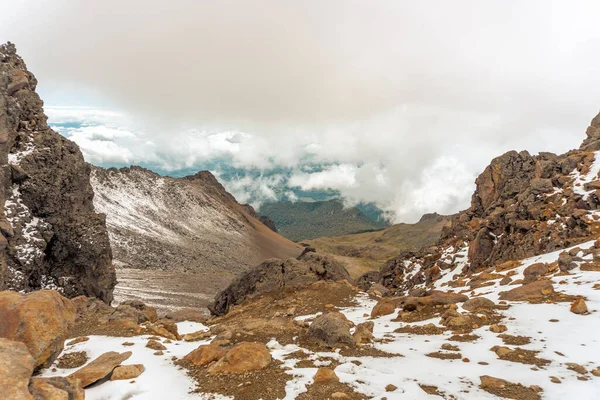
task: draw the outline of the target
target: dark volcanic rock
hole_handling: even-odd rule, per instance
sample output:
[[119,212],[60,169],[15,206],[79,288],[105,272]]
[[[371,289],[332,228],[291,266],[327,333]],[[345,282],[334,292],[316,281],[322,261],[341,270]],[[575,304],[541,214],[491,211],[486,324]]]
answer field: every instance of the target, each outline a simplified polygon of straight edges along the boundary
[[218,294],[209,308],[213,315],[224,315],[232,305],[239,304],[250,295],[278,291],[288,288],[301,287],[320,280],[338,281],[344,279],[350,281],[350,277],[346,269],[338,262],[324,255],[308,251],[296,259],[291,258],[285,261],[278,259],[271,259],[241,274],[225,289]]
[[5,205],[0,214],[1,246],[0,288],[29,291],[47,288],[56,289],[68,297],[84,294],[110,302],[116,281],[104,215],[95,213],[92,201],[94,194],[89,180],[90,166],[86,164],[77,145],[50,129],[42,108],[43,103],[35,91],[37,81],[17,54],[13,44],[0,45],[0,183],[4,189],[0,193],[0,201]]
[[[512,260],[518,260],[579,244],[596,237],[599,224],[594,214],[600,209],[600,182],[593,166],[597,155],[594,151],[600,150],[600,114],[592,120],[587,132],[587,137],[580,148],[560,155],[544,152],[534,156],[525,151],[520,152],[512,151],[494,159],[478,177],[470,208],[452,217],[450,226],[445,227],[437,245],[412,253],[405,252],[390,260],[381,268],[380,283],[398,292],[406,292],[416,285],[429,285],[443,275],[443,271],[459,265],[465,267],[458,272],[465,275]],[[575,267],[570,255],[566,254],[559,257],[559,267],[563,272]],[[532,270],[527,282],[536,280],[539,273]]]

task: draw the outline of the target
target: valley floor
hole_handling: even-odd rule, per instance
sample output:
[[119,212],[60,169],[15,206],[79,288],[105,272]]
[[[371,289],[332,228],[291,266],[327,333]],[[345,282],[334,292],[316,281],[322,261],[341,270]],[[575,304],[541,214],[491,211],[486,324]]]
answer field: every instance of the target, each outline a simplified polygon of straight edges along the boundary
[[216,294],[227,286],[234,276],[232,273],[224,272],[218,274],[204,273],[173,272],[153,269],[139,269],[117,268],[117,275],[118,283],[114,291],[115,303],[119,304],[127,300],[138,300],[161,311],[185,308],[197,308],[205,310],[208,315],[206,307],[213,299]]
[[[565,294],[584,297],[590,312],[582,316],[570,311],[570,303],[547,299],[539,304],[499,300],[500,293],[515,287],[499,285],[500,277],[490,280],[487,286],[468,291],[469,297],[484,296],[498,305],[495,312],[507,329],[503,334],[493,333],[488,324],[470,327],[466,334],[458,334],[441,326],[439,315],[412,323],[403,322],[397,313],[371,318],[370,314],[378,300],[364,293],[354,294],[353,305],[336,307],[355,325],[369,320],[374,322],[374,343],[359,348],[351,353],[338,350],[316,351],[293,339],[284,345],[275,337],[265,341],[274,360],[269,368],[286,379],[271,384],[248,372],[241,379],[250,383],[232,389],[237,400],[283,398],[287,400],[336,398],[393,400],[398,399],[493,399],[501,397],[516,399],[567,399],[590,400],[598,398],[600,391],[600,290],[598,270],[583,271],[578,267],[569,274],[557,274],[551,278],[558,296]],[[164,399],[218,399],[233,398],[217,393],[193,393],[196,383],[176,361],[199,346],[210,342],[214,336],[199,342],[167,341],[164,355],[153,355],[153,350],[144,347],[148,337],[140,336],[130,338],[91,336],[89,341],[66,347],[64,353],[85,351],[91,359],[109,350],[134,352],[129,362],[145,364],[146,372],[132,382],[110,381],[86,390],[87,400]],[[524,260],[511,273],[513,279],[522,278],[525,268],[539,262],[556,262],[559,251]],[[339,384],[314,384],[314,377],[319,367],[331,367],[339,378]],[[178,324],[181,333],[209,329],[201,324],[185,322]],[[50,369],[43,371],[44,376],[63,375],[71,370]],[[310,315],[295,315],[295,321],[311,321],[321,312]],[[439,281],[447,291],[464,292],[464,288],[447,289],[448,278]],[[583,250],[592,246],[593,241],[577,246]],[[122,342],[133,342],[132,346],[124,348]],[[582,257],[584,263],[591,259],[590,255]],[[466,312],[459,304],[456,311]]]

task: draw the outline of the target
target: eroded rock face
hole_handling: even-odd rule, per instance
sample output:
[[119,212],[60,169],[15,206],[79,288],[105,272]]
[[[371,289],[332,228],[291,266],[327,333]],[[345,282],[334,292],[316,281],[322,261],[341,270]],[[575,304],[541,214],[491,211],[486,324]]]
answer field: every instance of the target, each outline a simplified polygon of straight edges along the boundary
[[0,292],[0,337],[24,343],[33,357],[35,368],[44,367],[50,365],[63,349],[63,345],[68,336],[70,329],[74,326],[76,317],[76,309],[72,302],[55,291],[44,291],[31,292],[26,295],[10,291]]
[[27,71],[25,64],[17,54],[13,44],[0,45],[0,186],[0,203],[5,204],[0,211],[0,288],[27,292],[46,288],[58,290],[69,298],[82,294],[99,298],[110,303],[116,279],[104,216],[95,212],[92,201],[94,194],[89,180],[90,166],[85,162],[77,145],[50,129],[42,107],[43,103],[35,91],[37,82],[33,74]]
[[327,256],[311,252],[306,252],[296,259],[291,258],[285,261],[277,259],[270,259],[237,277],[228,287],[217,295],[214,302],[208,307],[213,315],[224,315],[232,305],[240,303],[250,295],[275,291],[304,286],[320,280],[330,281],[351,280],[347,270],[338,262]]
[[25,344],[9,340],[4,338],[0,338],[0,393],[3,398],[15,400],[34,400],[28,389],[29,380],[33,372],[34,364],[34,360],[31,356]]
[[[437,245],[414,252],[404,252],[389,261],[381,268],[379,282],[397,294],[405,294],[414,287],[427,287],[443,275],[443,271],[459,266],[463,275],[480,271],[511,260],[518,260],[572,246],[595,238],[599,223],[594,213],[600,208],[600,177],[597,172],[597,153],[600,149],[600,114],[593,119],[587,132],[587,138],[580,148],[560,155],[544,152],[534,156],[526,152],[511,151],[494,159],[476,180],[476,189],[472,197],[471,206],[452,217],[450,226],[445,227]],[[558,266],[563,272],[575,267],[573,254],[564,254],[559,259]],[[542,266],[528,271],[527,282],[532,282],[544,275]]]

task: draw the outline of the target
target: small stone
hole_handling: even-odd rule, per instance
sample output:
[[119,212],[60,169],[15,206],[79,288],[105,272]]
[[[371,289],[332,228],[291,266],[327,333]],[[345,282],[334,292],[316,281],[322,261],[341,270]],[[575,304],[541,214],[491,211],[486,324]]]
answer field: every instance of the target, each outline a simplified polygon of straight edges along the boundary
[[157,341],[155,340],[149,340],[146,346],[145,347],[155,350],[166,350],[166,347]]
[[558,377],[552,376],[551,375],[550,379],[552,383],[560,384],[562,383],[561,381]]
[[600,377],[600,367],[598,368],[597,368],[591,371],[592,374],[597,377]]
[[157,351],[153,353],[154,355],[158,356],[162,356],[164,354],[163,351]]
[[398,389],[397,388],[396,386],[392,384],[388,384],[385,388],[386,392],[392,392]]
[[499,324],[494,324],[490,326],[489,330],[494,333],[502,333],[507,331],[507,327],[505,325]]
[[470,359],[465,357],[465,358],[462,359],[463,362],[468,363],[470,362]]
[[314,382],[315,384],[319,383],[332,382],[339,382],[339,379],[333,370],[326,368],[319,368],[316,373],[314,377]]
[[580,298],[576,300],[571,304],[570,311],[573,313],[581,315],[584,315],[589,313],[587,306],[585,302],[582,298]]
[[125,347],[132,346],[135,344],[131,342],[125,342],[121,344],[123,345],[121,346],[127,346]]

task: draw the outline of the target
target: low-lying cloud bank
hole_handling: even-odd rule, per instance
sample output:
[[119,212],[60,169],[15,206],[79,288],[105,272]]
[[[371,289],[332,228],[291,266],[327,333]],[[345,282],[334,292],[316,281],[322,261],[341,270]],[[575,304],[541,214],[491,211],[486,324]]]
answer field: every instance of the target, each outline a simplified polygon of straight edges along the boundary
[[509,149],[547,150],[561,152],[575,146],[583,136],[583,128],[572,134],[566,134],[563,141],[531,143],[532,135],[523,135],[521,140],[500,144],[473,140],[476,133],[459,137],[442,135],[424,140],[420,138],[410,141],[389,137],[384,140],[366,135],[353,134],[344,138],[344,132],[335,130],[321,135],[302,135],[268,139],[256,133],[202,131],[183,128],[168,135],[152,135],[143,130],[143,124],[136,125],[135,119],[118,112],[86,108],[46,107],[50,123],[63,134],[79,144],[87,161],[101,166],[146,165],[165,173],[176,175],[202,169],[211,169],[239,201],[255,205],[284,198],[293,200],[296,196],[290,189],[308,191],[333,189],[340,192],[348,204],[373,202],[388,214],[393,222],[413,222],[426,212],[453,213],[468,206],[477,175],[492,158]]
[[[424,211],[453,212],[467,206],[474,179],[491,158],[511,149],[561,152],[576,146],[600,104],[599,2],[595,0],[568,2],[561,0],[502,1],[316,0],[227,0],[213,1],[107,0],[94,2],[77,0],[36,1],[22,0],[3,3],[0,41],[13,40],[40,82],[39,89],[48,105],[105,105],[119,113],[86,109],[75,112],[88,125],[64,124],[63,131],[81,145],[89,161],[97,163],[149,163],[165,170],[211,166],[216,159],[229,161],[232,166],[260,172],[248,177],[229,178],[228,186],[242,196],[272,198],[289,183],[302,188],[336,188],[351,201],[374,201],[401,221],[415,220]],[[56,109],[51,112],[54,122],[68,111]],[[286,169],[288,175],[274,178],[278,169]]]

